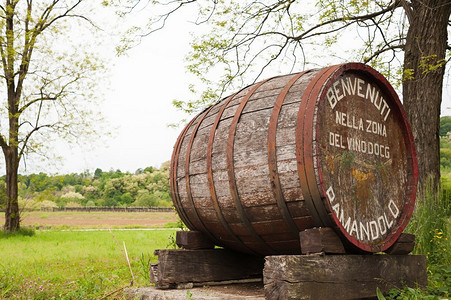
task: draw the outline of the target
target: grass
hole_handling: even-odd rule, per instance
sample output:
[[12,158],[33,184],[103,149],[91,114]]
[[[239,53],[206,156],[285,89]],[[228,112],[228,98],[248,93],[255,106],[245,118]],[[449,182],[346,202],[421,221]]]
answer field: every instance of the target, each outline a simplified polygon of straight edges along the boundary
[[417,198],[416,205],[416,209],[405,231],[416,235],[415,248],[413,254],[427,255],[428,287],[424,290],[406,287],[400,290],[393,289],[386,297],[378,295],[378,300],[389,299],[448,299],[451,295],[451,240],[448,235],[451,231],[451,191],[450,178],[442,175],[442,184],[440,189],[436,193],[430,186],[426,186],[422,193]]
[[[98,299],[124,287],[130,286],[131,276],[123,251],[122,242],[125,242],[131,265],[135,278],[134,286],[148,285],[148,269],[150,262],[154,262],[157,258],[153,255],[154,249],[165,248],[170,241],[169,237],[175,230],[141,231],[113,231],[114,236],[108,231],[96,231],[82,232],[49,230],[51,231],[37,231],[34,236],[15,235],[11,236],[0,236],[0,299]],[[110,297],[120,297],[118,292]]]
[[432,188],[426,187],[425,191],[417,197],[416,205],[416,209],[405,231],[416,235],[416,243],[415,254],[426,254],[429,264],[440,265],[451,265],[450,240],[448,240],[448,235],[450,228],[450,198],[448,192],[442,189],[435,193]]

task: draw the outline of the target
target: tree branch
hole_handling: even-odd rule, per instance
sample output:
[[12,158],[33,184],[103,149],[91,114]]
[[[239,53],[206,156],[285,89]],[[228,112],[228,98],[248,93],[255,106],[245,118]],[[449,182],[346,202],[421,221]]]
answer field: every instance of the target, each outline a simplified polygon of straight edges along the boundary
[[381,49],[375,52],[374,54],[369,57],[365,59],[364,60],[365,65],[367,63],[373,59],[381,54],[390,50],[401,49],[403,50],[405,46],[406,45],[403,44],[399,45],[395,45]]
[[0,146],[4,152],[5,152],[8,147],[8,145],[4,136],[0,134]]
[[401,4],[403,7],[406,13],[409,23],[411,24],[414,17],[413,14],[413,9],[411,5],[405,0],[401,0]]
[[[155,32],[160,30],[165,27],[166,22],[170,15],[177,11],[187,4],[196,2],[198,0],[188,0],[185,2],[181,1],[183,2],[178,3],[178,6],[177,6],[166,13],[157,17],[157,19],[153,22],[150,24],[156,24],[160,22],[162,19],[162,24],[158,27],[144,34],[143,34],[139,36],[143,37],[147,36]],[[169,2],[164,4],[164,5],[168,5],[173,3],[177,1],[171,1]]]
[[31,138],[32,135],[38,131],[44,128],[53,128],[54,126],[55,125],[48,124],[46,125],[42,125],[34,128],[27,134],[25,138],[22,142],[22,146],[19,153],[18,158],[19,156],[19,162],[22,157],[24,153],[30,138]]
[[24,105],[19,109],[19,113],[21,114],[28,108],[32,105],[38,102],[43,101],[53,101],[57,99],[57,97],[39,97],[41,98],[37,98],[30,101]]
[[[368,20],[378,16],[382,15],[395,9],[399,7],[400,7],[400,0],[396,0],[393,4],[382,10],[377,12],[365,15],[346,18],[342,17],[333,19],[320,24],[314,26],[306,31],[300,35],[296,37],[293,38],[296,40],[300,40],[306,37],[309,33],[314,31],[327,25],[330,25],[336,23],[343,22],[348,20],[351,21],[355,21],[350,23],[343,27],[341,28],[343,28],[350,25],[355,22],[360,21]],[[314,35],[312,35],[307,36],[310,37]],[[319,34],[314,34],[317,35]]]

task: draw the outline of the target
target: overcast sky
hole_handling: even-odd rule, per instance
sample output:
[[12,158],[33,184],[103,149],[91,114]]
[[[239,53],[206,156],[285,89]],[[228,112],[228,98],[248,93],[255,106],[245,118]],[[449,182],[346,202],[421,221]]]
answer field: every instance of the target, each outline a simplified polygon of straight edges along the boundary
[[[127,56],[114,58],[111,75],[111,87],[106,93],[106,98],[103,104],[102,110],[112,126],[113,136],[100,144],[93,150],[88,147],[68,147],[61,144],[61,155],[63,159],[55,165],[49,165],[44,172],[61,174],[74,172],[78,173],[87,170],[93,171],[97,168],[107,171],[111,169],[132,172],[139,168],[150,166],[158,167],[164,162],[170,160],[172,149],[178,135],[182,128],[170,128],[167,124],[179,122],[185,116],[174,108],[171,103],[173,99],[185,99],[189,97],[187,76],[184,65],[184,57],[189,50],[190,32],[196,30],[196,26],[182,19],[170,21],[165,29],[154,34],[143,40],[142,44],[131,50]],[[442,115],[451,115],[451,90],[449,86],[444,95],[442,110]],[[27,172],[40,172],[34,168],[29,167]]]
[[165,30],[157,32],[143,40],[141,44],[130,51],[127,56],[118,57],[114,59],[114,66],[111,72],[111,88],[106,92],[102,110],[111,125],[112,137],[106,139],[106,143],[97,146],[94,150],[83,147],[76,147],[69,151],[63,157],[62,164],[55,168],[57,173],[80,172],[87,169],[92,171],[99,167],[106,172],[110,169],[133,172],[139,168],[150,166],[160,167],[163,162],[170,160],[172,149],[181,128],[169,128],[168,124],[178,122],[186,116],[171,105],[173,99],[186,99],[188,95],[188,83],[184,65],[184,56],[189,50],[189,28],[195,26],[186,22],[170,22]]

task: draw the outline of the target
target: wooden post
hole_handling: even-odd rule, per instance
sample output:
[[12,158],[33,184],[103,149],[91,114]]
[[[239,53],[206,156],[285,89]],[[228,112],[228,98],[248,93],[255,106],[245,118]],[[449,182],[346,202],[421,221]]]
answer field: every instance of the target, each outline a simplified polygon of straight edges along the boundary
[[387,254],[394,255],[406,255],[412,252],[414,248],[415,244],[415,235],[406,233],[402,233],[398,239],[390,248],[385,251]]
[[387,293],[390,289],[406,286],[415,288],[427,286],[426,260],[424,256],[404,255],[400,256],[384,255],[329,255],[321,256],[288,255],[284,256],[267,256],[264,271],[264,279],[265,299],[269,300],[276,299],[352,299],[376,297],[376,289],[379,288],[383,293]]
[[316,228],[308,229],[303,231],[299,233],[300,239],[301,253],[309,255],[310,254],[320,253],[337,254],[345,254],[346,252],[342,243],[340,239],[333,229],[328,227],[323,228]]
[[180,248],[187,249],[195,250],[202,249],[213,249],[215,245],[212,241],[201,232],[199,231],[176,231],[176,243]]
[[221,249],[201,250],[192,250],[172,249],[170,250],[156,250],[154,254],[158,255],[159,263],[151,265],[150,272],[151,282],[155,283],[158,288],[176,288],[187,284],[200,285],[207,283],[254,278],[261,278],[263,272],[264,258]]

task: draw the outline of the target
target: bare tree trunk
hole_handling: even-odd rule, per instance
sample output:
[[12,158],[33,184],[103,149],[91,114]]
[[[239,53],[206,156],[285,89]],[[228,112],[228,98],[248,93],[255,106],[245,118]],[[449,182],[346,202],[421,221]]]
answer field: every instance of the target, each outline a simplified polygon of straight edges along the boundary
[[6,184],[7,188],[6,193],[7,199],[6,206],[5,219],[4,230],[8,232],[12,232],[17,231],[20,227],[20,214],[18,202],[18,151],[17,147],[8,147],[7,151],[4,151],[6,166]]
[[418,160],[419,178],[419,186],[422,187],[430,176],[435,187],[439,183],[440,173],[439,140],[439,129],[440,109],[442,98],[443,81],[445,70],[445,57],[447,45],[447,28],[451,10],[451,3],[447,0],[424,0],[420,1],[412,0],[412,16],[406,42],[404,63],[405,77],[403,85],[403,101],[413,132]]

